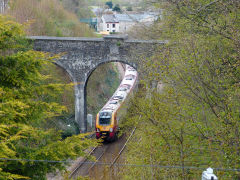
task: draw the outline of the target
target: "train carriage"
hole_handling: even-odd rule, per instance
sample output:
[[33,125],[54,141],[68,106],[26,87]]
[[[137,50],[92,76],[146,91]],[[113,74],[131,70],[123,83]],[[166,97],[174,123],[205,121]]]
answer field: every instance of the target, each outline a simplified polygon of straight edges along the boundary
[[120,117],[119,117],[121,113],[117,113],[122,110],[122,105],[131,92],[134,87],[135,87],[137,79],[137,71],[133,68],[130,66],[126,65],[126,68],[124,77],[121,83],[110,100],[109,100],[99,112],[96,117],[96,137],[97,139],[101,138],[108,141],[113,141],[117,139],[118,131],[118,126]]

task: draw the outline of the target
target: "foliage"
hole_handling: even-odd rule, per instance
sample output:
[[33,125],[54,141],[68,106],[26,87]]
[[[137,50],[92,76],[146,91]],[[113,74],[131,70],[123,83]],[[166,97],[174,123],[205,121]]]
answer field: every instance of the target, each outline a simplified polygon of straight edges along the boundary
[[[25,0],[17,1],[11,1],[10,8],[8,13],[15,17],[18,22],[22,22],[27,23],[29,28],[27,30],[28,35],[36,35],[59,36],[95,36],[88,27],[84,24],[80,23],[76,15],[75,14],[81,13],[80,17],[84,17],[88,15],[86,14],[92,15],[87,12],[91,11],[87,8],[88,2],[86,1],[65,1],[59,2],[58,0],[50,1],[43,0],[39,1],[35,0]],[[60,115],[56,117],[48,118],[48,120],[44,122],[39,123],[38,126],[52,128],[63,131],[63,137],[69,136],[71,134],[76,134],[78,131],[77,126],[74,119],[74,94],[73,85],[70,84],[62,89],[63,92],[62,95],[58,94],[53,94],[55,95],[47,98],[50,100],[62,104],[66,107],[68,111],[65,111]],[[53,64],[46,64],[41,70],[41,72],[46,78],[44,82],[53,84],[70,83],[71,81],[66,72],[62,69],[58,67]],[[72,125],[70,127],[66,125]]]
[[[91,2],[92,1],[86,0],[62,0],[64,7],[66,8],[70,11],[74,13],[79,17],[77,18],[89,18],[94,16],[94,15],[89,7],[89,6]],[[95,3],[96,5],[96,2]]]
[[[50,2],[46,0],[36,1],[38,0],[28,0],[18,1],[19,0],[11,2],[9,13],[15,17],[18,22],[28,22],[30,28],[27,29],[29,35],[65,36],[95,36],[87,27],[85,24],[81,24],[74,13],[80,15],[77,17],[87,17],[92,16],[88,7],[88,1],[78,1],[64,0],[60,2],[56,0]],[[38,126],[52,128],[63,131],[62,136],[65,137],[78,132],[77,126],[74,119],[74,94],[73,85],[64,86],[62,95],[56,94],[51,94],[55,96],[48,97],[49,100],[63,104],[68,109],[56,117],[48,118],[48,120],[44,122],[38,123]],[[46,78],[44,82],[55,84],[70,83],[71,81],[66,72],[53,64],[46,64],[41,70],[41,72]],[[96,103],[95,100],[100,97],[109,97],[109,92],[113,92],[108,90],[116,87],[116,84],[110,86],[104,82],[103,82],[102,86],[106,87],[106,92],[98,91],[98,87],[91,85],[89,86],[94,88],[88,88],[89,90],[90,97],[88,97],[88,112],[94,114],[100,108],[103,101],[99,100],[100,103]],[[107,68],[103,68],[104,73],[100,70],[96,70],[103,75],[100,80],[98,75],[94,76],[89,84],[96,83],[106,78],[108,68],[112,71],[112,65]],[[116,74],[113,79],[117,77]],[[102,96],[98,93],[102,93]],[[71,124],[71,127],[67,126]]]
[[[45,53],[32,51],[31,46],[24,36],[23,26],[12,21],[8,17],[0,16],[0,79],[0,144],[0,158],[17,159],[56,160],[54,161],[64,160],[69,158],[73,159],[84,154],[84,149],[94,144],[91,140],[85,139],[83,135],[73,136],[61,141],[61,132],[51,129],[43,129],[38,125],[50,118],[60,115],[66,108],[53,101],[56,94],[61,94],[64,88],[65,84],[53,84],[46,81],[49,77],[40,73],[45,65],[52,63],[57,56],[53,57]],[[51,172],[57,169],[62,170],[66,164],[60,163],[55,163],[31,161],[18,161],[0,160],[0,177],[3,179],[20,179],[30,177],[34,179],[45,179],[46,172]]]
[[107,5],[111,10],[113,6],[113,5],[112,1],[108,1],[104,4]]
[[[15,17],[17,22],[21,23],[25,23],[29,24],[28,33],[30,35],[38,35],[61,36],[71,36],[90,37],[94,36],[93,32],[90,29],[86,24],[80,23],[78,17],[75,15],[79,13],[78,10],[75,14],[71,12],[66,10],[62,5],[68,6],[65,1],[61,2],[58,0],[51,0],[53,1],[43,0],[40,1],[36,0],[16,0],[10,2],[10,8],[8,14]],[[79,8],[87,9],[81,6],[81,4],[79,4]],[[66,9],[72,10],[70,7]]]
[[74,134],[78,134],[79,133],[78,126],[75,121],[74,116],[75,111],[74,106],[74,87],[73,89],[74,84],[71,81],[71,79],[65,70],[57,66],[53,63],[45,65],[41,71],[41,75],[42,74],[47,77],[44,81],[44,83],[51,84],[67,84],[61,89],[62,93],[57,94],[53,94],[53,96],[48,96],[48,101],[53,101],[58,103],[66,107],[66,111],[64,111],[61,115],[54,117],[50,118],[49,117],[47,121],[39,123],[37,127],[48,128],[53,128],[57,130],[61,130],[62,132],[62,137],[64,138]]
[[[191,166],[205,168],[209,167],[228,169],[239,169],[240,160],[239,155],[240,150],[239,121],[240,108],[239,95],[240,90],[239,85],[240,80],[239,57],[239,8],[239,1],[209,1],[205,0],[187,1],[172,1],[158,1],[156,5],[165,9],[164,21],[158,24],[159,29],[154,29],[156,35],[168,40],[168,44],[158,50],[151,58],[143,60],[141,69],[144,87],[133,102],[125,121],[125,125],[137,127],[134,141],[128,147],[127,163],[169,166],[178,166],[182,168],[167,168],[151,167],[143,169],[138,167],[124,169],[122,173],[125,179],[131,179],[135,177],[158,179],[198,179],[201,175],[202,170],[187,169]],[[214,171],[220,179],[238,179],[240,175],[238,171]]]
[[118,4],[116,4],[113,9],[113,11],[120,12],[121,12],[120,5]]

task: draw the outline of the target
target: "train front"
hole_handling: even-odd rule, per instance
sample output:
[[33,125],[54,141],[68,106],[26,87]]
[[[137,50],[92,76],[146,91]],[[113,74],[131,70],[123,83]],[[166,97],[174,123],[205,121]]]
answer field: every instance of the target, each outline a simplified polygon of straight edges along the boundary
[[115,118],[116,120],[114,111],[108,111],[104,110],[106,111],[101,111],[97,114],[96,121],[96,137],[97,139],[101,138],[108,141],[112,141],[116,139],[117,127],[116,129]]

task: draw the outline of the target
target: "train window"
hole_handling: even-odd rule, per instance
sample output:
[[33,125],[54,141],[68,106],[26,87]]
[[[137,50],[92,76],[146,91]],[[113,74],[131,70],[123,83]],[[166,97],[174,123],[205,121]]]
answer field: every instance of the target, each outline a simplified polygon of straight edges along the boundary
[[123,87],[127,87],[129,90],[131,86],[128,84],[124,84],[120,86]]
[[127,88],[125,87],[123,87],[118,90],[120,91],[127,91]]
[[130,77],[128,77],[124,79],[128,80],[132,80],[132,78]]
[[118,104],[118,101],[113,100],[115,101],[110,101],[109,105],[110,104]]
[[99,120],[99,124],[102,125],[110,125],[111,121],[111,117],[105,118],[107,117],[102,118],[104,117],[100,117]]
[[110,112],[100,112],[99,120],[99,124],[102,125],[109,125],[111,123],[111,119],[112,113]]
[[117,98],[120,100],[121,100],[125,97],[122,95],[118,95],[114,97]]
[[133,75],[127,75],[125,79],[127,80],[131,80],[135,78],[135,76]]

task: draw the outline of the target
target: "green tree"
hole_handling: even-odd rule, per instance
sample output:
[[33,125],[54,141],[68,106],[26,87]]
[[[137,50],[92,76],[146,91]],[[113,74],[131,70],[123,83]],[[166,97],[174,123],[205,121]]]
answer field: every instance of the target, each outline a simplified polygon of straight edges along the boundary
[[6,160],[1,159],[0,164],[0,175],[1,179],[20,179],[29,177],[35,179],[45,179],[46,173],[54,171],[58,169],[62,170],[66,167],[64,163],[57,163],[17,160],[19,161],[11,161],[7,159],[51,160],[56,161],[64,160],[69,158],[73,159],[84,154],[84,149],[94,144],[91,140],[85,139],[83,135],[73,136],[64,140],[61,139],[61,133],[53,129],[42,129],[39,125],[49,119],[62,113],[66,108],[53,101],[50,97],[55,96],[63,91],[64,84],[53,84],[47,83],[48,76],[41,74],[41,70],[48,64],[52,63],[57,56],[53,57],[44,53],[31,50],[31,45],[25,38],[23,29],[23,25],[15,23],[10,19],[1,15],[0,20],[0,108],[0,158],[6,158]]
[[113,9],[113,11],[120,12],[121,12],[120,5],[118,4],[116,4]]
[[104,4],[107,5],[111,10],[113,6],[113,5],[112,1],[109,1]]
[[[195,179],[200,177],[202,170],[192,170],[185,167],[190,166],[207,168],[208,166],[235,169],[239,169],[240,135],[239,116],[240,106],[239,95],[240,89],[238,84],[240,79],[239,56],[239,28],[240,24],[239,17],[239,1],[209,1],[205,0],[189,1],[159,1],[155,5],[164,8],[164,20],[154,27],[153,31],[156,35],[168,40],[167,44],[156,51],[151,58],[141,60],[142,65],[138,71],[142,72],[144,88],[137,99],[133,103],[125,122],[126,126],[137,126],[135,139],[129,146],[128,163],[170,166],[178,166],[182,168],[163,168],[151,167],[143,169],[138,167],[124,170],[122,175],[126,179],[130,179],[136,176],[144,178],[163,179]],[[239,172],[222,171],[214,171],[221,179],[239,179]],[[147,37],[148,32],[143,31]]]

